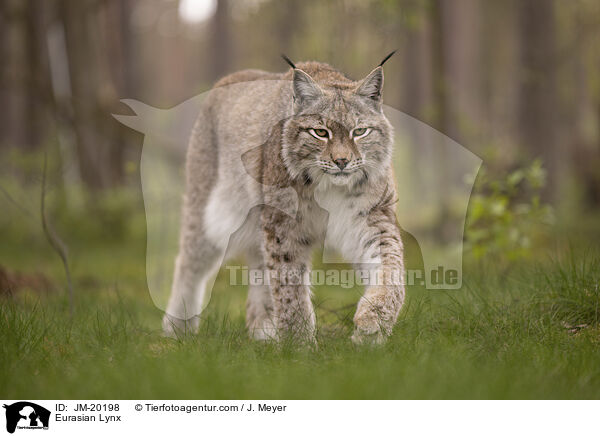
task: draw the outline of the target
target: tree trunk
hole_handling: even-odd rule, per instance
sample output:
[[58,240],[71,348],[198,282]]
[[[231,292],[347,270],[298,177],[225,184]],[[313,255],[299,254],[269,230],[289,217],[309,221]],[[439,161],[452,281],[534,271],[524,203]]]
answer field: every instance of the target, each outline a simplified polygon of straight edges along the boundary
[[520,61],[521,69],[520,73],[519,118],[519,134],[521,147],[528,151],[529,156],[542,157],[544,166],[548,169],[548,183],[545,195],[547,199],[552,198],[556,192],[557,179],[559,175],[559,166],[556,158],[557,117],[556,42],[554,0],[523,0],[519,2],[520,12]]
[[109,58],[109,52],[106,47],[108,35],[113,29],[107,27],[107,23],[102,24],[101,19],[106,12],[107,2],[99,4],[89,1],[76,1],[60,0],[61,16],[64,21],[65,34],[71,82],[73,109],[73,125],[77,141],[77,153],[81,177],[88,187],[95,189],[105,188],[113,185],[122,179],[122,163],[121,144],[116,137],[117,124],[110,117],[111,109],[117,100],[116,90],[109,71],[109,64],[119,60]]
[[431,36],[431,23],[425,7],[419,1],[410,12],[414,14],[412,22],[416,23],[405,32],[406,36],[404,48],[404,54],[406,61],[404,65],[404,87],[402,88],[401,105],[402,110],[414,117],[423,121],[430,121],[426,110],[432,99],[432,69]]
[[215,81],[228,72],[230,72],[232,51],[231,32],[231,21],[228,0],[218,0],[216,11],[211,24],[211,55],[209,60],[212,65],[212,80]]

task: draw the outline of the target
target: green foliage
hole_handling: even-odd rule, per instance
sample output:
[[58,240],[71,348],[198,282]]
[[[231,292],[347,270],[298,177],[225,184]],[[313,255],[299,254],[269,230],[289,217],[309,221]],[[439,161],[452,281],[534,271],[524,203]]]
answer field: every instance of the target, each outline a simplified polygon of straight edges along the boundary
[[[137,241],[145,238],[146,227],[143,201],[138,186],[131,184],[100,190],[89,190],[79,178],[68,173],[56,157],[49,156],[46,183],[46,214],[51,224],[67,245],[89,245],[98,241],[105,242],[120,241],[134,237]],[[34,239],[43,245],[47,245],[45,238],[37,238],[41,233],[40,209],[43,165],[45,156],[43,152],[25,152],[15,149],[0,154],[0,162],[11,162],[5,172],[0,172],[0,206],[4,213],[0,217],[0,231],[6,241],[13,239],[27,239],[29,243]]]
[[67,186],[54,205],[52,212],[57,228],[70,238],[84,241],[88,244],[90,240],[102,240],[121,241],[132,236],[132,232],[137,238],[145,236],[145,217],[142,203],[138,192],[129,187],[114,188],[93,193],[87,190],[82,186]]
[[480,170],[468,211],[465,235],[467,252],[475,258],[490,257],[495,259],[512,261],[528,257],[532,254],[533,249],[541,242],[543,236],[542,225],[553,223],[553,211],[550,205],[543,203],[540,196],[546,180],[546,172],[539,160],[535,160],[530,166],[512,171],[503,178],[493,178],[484,167]]

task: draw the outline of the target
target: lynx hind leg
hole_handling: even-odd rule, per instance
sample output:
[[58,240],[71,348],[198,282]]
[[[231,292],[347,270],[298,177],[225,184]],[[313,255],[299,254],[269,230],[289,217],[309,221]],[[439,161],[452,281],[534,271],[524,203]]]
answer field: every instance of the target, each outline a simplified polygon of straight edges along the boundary
[[183,242],[182,247],[176,261],[175,272],[172,289],[166,312],[163,318],[163,330],[166,336],[173,337],[179,337],[183,335],[197,333],[201,314],[206,298],[207,285],[219,266],[218,261],[222,256],[222,250],[211,245],[209,241],[200,235],[196,235]]
[[191,136],[186,163],[186,190],[180,234],[179,252],[176,261],[171,294],[163,320],[163,330],[166,335],[172,337],[197,331],[201,311],[205,302],[207,284],[218,267],[225,248],[217,246],[209,239],[204,222],[204,215],[217,175],[217,156],[214,150],[212,136],[206,133],[205,125],[210,122],[206,113],[201,111]]

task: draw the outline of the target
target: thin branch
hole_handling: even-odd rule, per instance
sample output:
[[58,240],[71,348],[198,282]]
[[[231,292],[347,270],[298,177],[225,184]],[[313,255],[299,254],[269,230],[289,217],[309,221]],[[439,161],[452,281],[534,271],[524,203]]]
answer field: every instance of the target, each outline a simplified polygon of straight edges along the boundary
[[73,288],[67,256],[68,251],[67,247],[58,236],[46,218],[45,207],[46,174],[47,170],[47,154],[45,154],[42,180],[41,201],[41,219],[44,232],[52,248],[57,252],[61,259],[66,273],[69,299],[69,309],[71,318],[73,317],[74,307]]

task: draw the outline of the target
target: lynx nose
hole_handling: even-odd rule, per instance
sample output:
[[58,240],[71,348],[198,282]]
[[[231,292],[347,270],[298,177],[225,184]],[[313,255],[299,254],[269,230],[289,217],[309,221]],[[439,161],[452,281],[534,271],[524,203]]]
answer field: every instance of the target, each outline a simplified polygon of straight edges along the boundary
[[334,159],[334,163],[337,165],[340,170],[342,170],[346,167],[348,163],[348,159],[344,158],[337,158],[339,159]]

